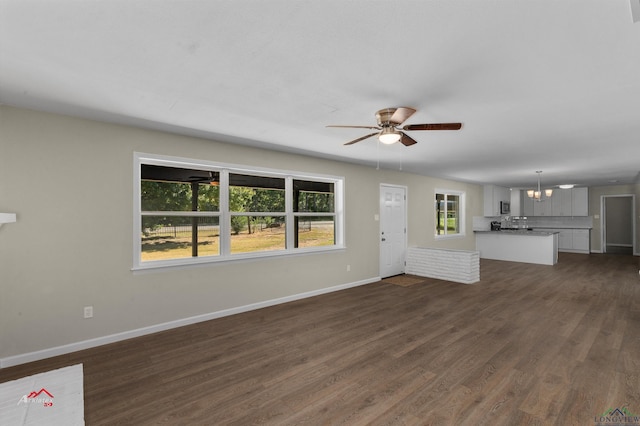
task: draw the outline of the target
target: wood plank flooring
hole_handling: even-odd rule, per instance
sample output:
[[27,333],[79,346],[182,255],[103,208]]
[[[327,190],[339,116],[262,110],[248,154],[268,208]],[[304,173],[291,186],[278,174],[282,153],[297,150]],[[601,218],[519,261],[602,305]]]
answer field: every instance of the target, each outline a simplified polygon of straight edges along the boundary
[[561,253],[559,264],[552,266],[481,260],[481,282],[467,285],[429,279],[407,287],[381,282],[146,336],[50,359],[0,370],[0,382],[82,362],[85,374],[85,416],[87,425],[238,425],[265,424],[278,425],[361,424],[392,425],[595,425],[594,419],[610,408],[624,408],[640,416],[640,294],[639,259],[634,256]]

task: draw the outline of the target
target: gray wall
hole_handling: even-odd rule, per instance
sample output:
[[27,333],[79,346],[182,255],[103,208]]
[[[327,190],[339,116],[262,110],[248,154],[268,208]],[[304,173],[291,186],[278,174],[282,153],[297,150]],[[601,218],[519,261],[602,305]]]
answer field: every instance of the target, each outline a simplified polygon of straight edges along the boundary
[[[50,353],[51,349],[130,332],[180,320],[329,288],[374,280],[379,275],[378,254],[379,224],[373,217],[378,212],[380,182],[408,187],[408,242],[410,246],[475,249],[475,241],[472,231],[472,217],[483,214],[482,186],[414,175],[227,144],[206,140],[8,107],[0,105],[0,212],[17,213],[18,221],[0,227],[0,361]],[[347,248],[343,251],[264,259],[140,273],[131,272],[133,251],[133,152],[142,152],[261,167],[345,176],[345,235]],[[433,191],[436,187],[467,191],[466,238],[434,241]],[[83,306],[94,305],[94,319],[82,319]]]

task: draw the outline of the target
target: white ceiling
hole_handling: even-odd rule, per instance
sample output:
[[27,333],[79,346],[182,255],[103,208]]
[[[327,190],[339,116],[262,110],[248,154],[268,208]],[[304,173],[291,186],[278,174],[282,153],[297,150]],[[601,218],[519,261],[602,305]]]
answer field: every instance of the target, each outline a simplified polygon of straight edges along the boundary
[[[270,1],[258,0],[163,1],[141,0],[0,0],[0,103],[108,121],[370,165],[463,181],[525,187],[536,183],[536,170],[542,170],[543,186],[569,183],[593,185],[640,182],[640,24],[632,21],[630,0],[443,1],[375,0]],[[419,111],[405,123],[463,122],[460,131],[414,131],[409,134],[420,143],[411,147],[379,145],[375,137],[347,147],[342,143],[371,132],[365,129],[326,129],[327,124],[375,125],[376,110],[406,105]]]

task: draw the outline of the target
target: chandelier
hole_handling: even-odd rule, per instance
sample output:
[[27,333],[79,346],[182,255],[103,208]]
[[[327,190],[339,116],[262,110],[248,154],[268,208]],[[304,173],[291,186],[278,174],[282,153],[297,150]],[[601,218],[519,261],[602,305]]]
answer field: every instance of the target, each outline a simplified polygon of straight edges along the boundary
[[[537,175],[538,175],[537,190],[533,189],[527,190],[527,194],[529,198],[533,198],[535,202],[536,201],[542,201],[542,194],[540,180],[540,176],[542,172],[543,171],[536,171]],[[544,193],[547,198],[552,196],[553,190],[551,189],[546,189],[545,188]]]

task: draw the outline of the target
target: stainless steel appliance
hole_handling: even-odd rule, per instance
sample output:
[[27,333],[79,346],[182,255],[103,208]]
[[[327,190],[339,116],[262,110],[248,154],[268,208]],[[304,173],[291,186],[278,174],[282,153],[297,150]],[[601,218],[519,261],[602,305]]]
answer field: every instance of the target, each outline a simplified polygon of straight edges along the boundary
[[509,202],[501,201],[500,204],[500,213],[503,214],[510,214],[510,204]]

